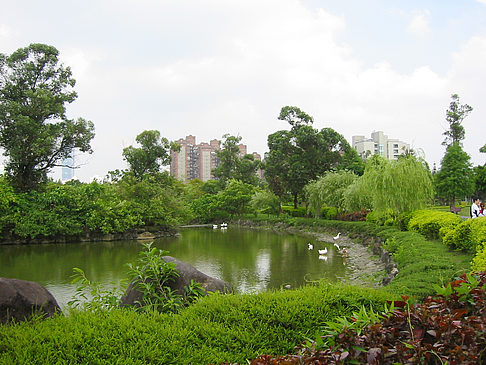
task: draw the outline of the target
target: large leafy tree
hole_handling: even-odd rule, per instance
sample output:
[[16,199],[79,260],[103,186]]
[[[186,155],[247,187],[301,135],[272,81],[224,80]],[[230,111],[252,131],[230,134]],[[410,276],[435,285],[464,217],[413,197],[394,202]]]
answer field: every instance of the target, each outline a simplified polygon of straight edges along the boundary
[[94,136],[94,127],[92,123],[81,118],[73,120],[66,117],[66,104],[72,103],[78,96],[73,89],[75,82],[70,69],[59,62],[59,54],[56,48],[42,44],[32,44],[27,47],[18,49],[10,55],[0,54],[0,145],[6,158],[6,171],[17,190],[28,191],[47,179],[47,174],[54,166],[63,166],[62,161],[71,155],[74,148],[82,152],[92,153],[90,142]]
[[161,167],[164,166],[169,165],[171,161],[171,151],[176,151],[180,148],[176,142],[169,142],[168,138],[161,137],[160,132],[156,130],[147,130],[136,136],[136,141],[141,147],[135,147],[131,146],[124,148],[122,154],[129,166],[129,170],[133,173],[136,178],[140,179],[146,174],[155,173],[159,172]]
[[[269,153],[266,157],[265,170],[265,176],[272,191],[281,197],[288,193],[293,196],[294,206],[297,207],[298,197],[302,192],[305,185],[327,171],[334,169],[353,168],[361,163],[355,154],[353,158],[352,148],[342,135],[330,128],[324,128],[320,131],[312,127],[313,118],[298,108],[286,106],[282,108],[278,119],[286,121],[290,124],[291,129],[278,131],[268,136]],[[349,166],[345,163],[349,162]]]
[[379,156],[375,155],[368,161],[364,175],[360,178],[361,182],[360,185],[364,192],[370,194],[373,207],[374,210],[380,213],[390,211],[397,216],[404,212],[423,208],[432,201],[433,195],[433,188],[432,177],[430,172],[423,160],[411,155],[395,160],[386,160]]
[[471,168],[470,157],[457,142],[448,146],[445,154],[441,162],[441,168],[434,176],[436,191],[439,197],[446,199],[449,203],[451,207],[455,207],[455,202],[457,198],[470,195],[474,190],[474,179]]
[[259,182],[256,172],[260,166],[260,161],[256,161],[253,155],[249,154],[241,155],[239,144],[242,138],[239,136],[233,136],[229,134],[223,135],[223,140],[221,149],[216,152],[220,162],[217,168],[212,171],[213,175],[224,184],[231,179],[235,179],[251,185],[257,185]]
[[446,137],[443,143],[446,147],[446,151],[441,163],[441,168],[434,176],[435,187],[438,196],[447,200],[451,207],[455,207],[455,202],[457,198],[466,196],[474,192],[474,178],[472,174],[470,158],[468,154],[462,149],[462,141],[465,137],[465,130],[461,123],[464,119],[474,108],[466,104],[460,104],[460,100],[458,94],[453,94],[451,102],[446,112],[446,120],[449,124],[449,129],[443,133]]

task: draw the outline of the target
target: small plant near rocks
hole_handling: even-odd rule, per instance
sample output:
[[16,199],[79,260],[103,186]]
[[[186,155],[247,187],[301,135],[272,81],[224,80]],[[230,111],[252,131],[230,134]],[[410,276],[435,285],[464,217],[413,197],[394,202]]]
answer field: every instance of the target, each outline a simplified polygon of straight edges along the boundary
[[390,303],[381,314],[363,308],[358,312],[354,312],[351,319],[342,318],[327,323],[321,335],[315,341],[307,341],[297,348],[296,354],[277,357],[264,355],[252,360],[251,365],[282,364],[392,364],[400,363],[415,364],[486,364],[486,272],[465,275],[438,290],[438,296],[428,297],[423,303],[415,304],[408,296],[403,296],[401,301]]
[[[169,252],[152,247],[152,243],[144,243],[144,249],[139,254],[137,265],[127,263],[129,279],[135,282],[137,288],[143,295],[143,300],[138,302],[137,311],[156,311],[164,313],[171,312],[176,313],[181,309],[193,303],[200,297],[206,295],[201,284],[192,280],[184,289],[183,293],[178,293],[169,286],[179,275],[175,263],[164,261],[163,256]],[[89,280],[82,269],[74,267],[73,284],[78,284],[74,297],[68,304],[72,308],[83,308],[90,311],[109,310],[119,306],[122,293],[121,287],[114,284],[112,288],[107,288],[99,282],[93,282]]]

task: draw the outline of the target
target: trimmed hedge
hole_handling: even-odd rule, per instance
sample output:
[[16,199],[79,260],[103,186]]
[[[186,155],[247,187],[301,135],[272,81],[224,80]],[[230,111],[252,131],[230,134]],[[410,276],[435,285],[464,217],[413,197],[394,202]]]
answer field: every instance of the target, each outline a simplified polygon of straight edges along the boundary
[[475,252],[483,246],[486,242],[486,216],[473,219],[468,219],[455,226],[442,230],[444,244],[454,249],[465,250]]
[[295,346],[316,333],[325,322],[344,315],[348,315],[364,306],[382,310],[385,300],[396,299],[391,294],[379,290],[340,285],[322,284],[317,287],[306,287],[297,290],[279,291],[248,295],[214,295],[204,298],[177,314],[139,313],[119,309],[108,312],[73,312],[67,317],[58,316],[44,321],[37,321],[7,326],[0,326],[0,363],[14,364],[44,364],[65,363],[88,364],[177,364],[242,363],[261,354],[269,353],[281,355],[292,352]]
[[443,236],[442,235],[441,230],[453,228],[462,222],[462,220],[459,216],[449,212],[445,212],[429,210],[418,210],[411,213],[409,222],[408,223],[408,229],[411,231],[420,233],[429,239],[437,239]]

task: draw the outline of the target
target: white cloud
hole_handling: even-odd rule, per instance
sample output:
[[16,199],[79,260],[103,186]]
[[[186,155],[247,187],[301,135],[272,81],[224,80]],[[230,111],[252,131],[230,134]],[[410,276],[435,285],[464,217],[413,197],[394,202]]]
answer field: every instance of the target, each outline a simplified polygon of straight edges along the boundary
[[486,0],[475,0],[478,2],[486,5]]
[[431,30],[429,26],[429,21],[430,11],[425,10],[423,11],[416,11],[411,20],[407,28],[407,31],[412,34],[419,37],[424,37],[430,34]]

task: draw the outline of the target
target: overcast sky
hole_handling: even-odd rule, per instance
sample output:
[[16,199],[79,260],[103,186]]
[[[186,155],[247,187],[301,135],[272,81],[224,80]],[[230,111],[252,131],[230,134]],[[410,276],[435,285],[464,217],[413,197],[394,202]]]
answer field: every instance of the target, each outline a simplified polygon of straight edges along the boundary
[[153,128],[172,141],[190,134],[195,135],[198,142],[207,142],[226,133],[240,136],[250,152],[267,152],[267,136],[275,131],[288,128],[288,124],[277,119],[281,108],[286,105],[297,106],[315,118],[314,128],[332,127],[350,142],[353,135],[368,135],[378,130],[422,150],[431,167],[435,161],[438,168],[444,153],[442,133],[447,129],[445,114],[453,93],[458,93],[462,101],[475,109],[463,122],[466,132],[464,148],[471,156],[474,165],[486,163],[486,154],[479,153],[479,148],[486,143],[486,0],[216,0],[92,0],[76,1],[0,0],[0,53],[8,54],[31,43],[45,43],[58,48],[63,63],[72,68],[78,99],[68,107],[70,118],[82,117],[95,123],[96,136],[92,142],[94,154],[77,157],[84,166],[75,173],[84,182],[96,175],[103,176],[110,170],[126,168],[121,149],[135,143],[136,134]]

